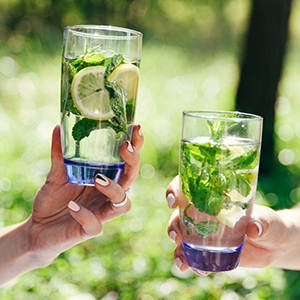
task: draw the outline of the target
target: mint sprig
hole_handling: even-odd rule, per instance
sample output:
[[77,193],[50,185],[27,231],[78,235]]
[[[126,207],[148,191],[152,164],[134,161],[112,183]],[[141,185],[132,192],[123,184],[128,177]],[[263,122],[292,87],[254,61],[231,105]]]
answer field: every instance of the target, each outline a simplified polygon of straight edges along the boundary
[[[228,194],[233,190],[237,190],[244,197],[250,196],[251,188],[249,178],[253,176],[251,172],[258,164],[259,154],[259,150],[250,150],[238,156],[233,156],[228,147],[222,144],[212,144],[208,142],[201,144],[183,142],[181,148],[181,169],[182,189],[185,195],[190,201],[190,205],[194,205],[197,210],[216,218],[222,209],[230,209],[234,206],[238,206],[244,210],[251,204],[237,201],[232,201]],[[207,236],[204,232],[212,234],[217,232],[219,227],[214,223],[195,223],[194,220],[187,215],[187,209],[184,210],[185,220],[189,222],[189,228],[194,228],[197,233],[202,237]]]
[[192,228],[194,228],[196,232],[199,236],[204,238],[219,231],[219,230],[221,227],[220,223],[215,221],[205,221],[197,223],[194,222],[194,219],[186,215],[182,216],[181,217],[181,221],[185,224],[188,234],[192,234]]
[[[209,120],[207,120],[207,123],[209,127],[211,136],[211,139],[216,142],[220,142],[226,132],[227,131],[236,126],[237,124],[236,122],[230,121],[230,118],[236,118],[238,117],[238,113],[234,113],[234,112],[227,115],[224,115],[223,117],[227,116],[226,117],[226,120],[217,120],[219,121],[214,120],[213,122]],[[221,117],[223,115],[218,115]]]

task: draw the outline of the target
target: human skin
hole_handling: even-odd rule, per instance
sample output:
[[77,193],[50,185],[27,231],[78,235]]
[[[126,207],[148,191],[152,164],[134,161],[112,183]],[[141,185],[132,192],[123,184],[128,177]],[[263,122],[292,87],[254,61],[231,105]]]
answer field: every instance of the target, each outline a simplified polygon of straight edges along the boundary
[[[251,221],[248,222],[246,230],[247,237],[246,242],[239,265],[241,267],[263,268],[267,266],[273,266],[287,269],[300,270],[300,213],[300,203],[289,209],[276,211],[264,206],[254,205]],[[179,213],[177,208],[172,215],[169,221],[168,228],[168,233],[172,241],[177,245],[174,254],[174,259],[177,266],[181,271],[186,271],[189,267],[187,262],[183,255],[182,246],[183,236],[179,226]],[[177,207],[179,196],[184,197],[179,186],[179,178],[177,175],[167,188],[166,195],[169,207],[173,209]],[[196,274],[205,276],[209,273],[192,269]]]
[[24,222],[0,229],[0,286],[19,275],[28,271],[49,265],[58,255],[75,245],[93,237],[101,233],[103,224],[128,212],[131,207],[130,199],[123,207],[114,207],[112,203],[121,203],[125,196],[125,192],[138,177],[140,161],[139,153],[142,147],[144,139],[140,125],[135,125],[133,131],[132,142],[124,142],[120,148],[120,155],[125,162],[124,171],[118,185],[103,175],[99,178],[95,177],[95,187],[80,186],[69,183],[66,177],[61,147],[60,127],[56,125],[52,136],[51,159],[51,168],[44,184],[36,194],[33,204],[32,213]]

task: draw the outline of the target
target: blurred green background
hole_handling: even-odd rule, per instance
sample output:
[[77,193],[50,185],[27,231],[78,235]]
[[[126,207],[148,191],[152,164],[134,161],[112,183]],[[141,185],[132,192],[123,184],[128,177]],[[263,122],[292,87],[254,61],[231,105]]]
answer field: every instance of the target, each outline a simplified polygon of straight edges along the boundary
[[[59,121],[59,102],[61,62],[62,32],[64,26],[78,24],[105,24],[128,27],[144,32],[144,38],[136,122],[142,125],[145,141],[141,156],[140,176],[131,189],[129,195],[132,201],[132,210],[126,215],[104,226],[104,232],[99,236],[73,248],[59,256],[51,266],[27,273],[0,289],[0,300],[34,300],[43,299],[94,300],[139,299],[143,300],[164,299],[201,299],[242,300],[275,299],[300,299],[299,283],[300,277],[298,272],[269,267],[261,270],[240,268],[227,273],[212,274],[205,278],[196,276],[191,272],[180,273],[176,268],[173,261],[174,244],[169,239],[166,232],[168,220],[172,212],[166,205],[165,189],[178,170],[181,111],[187,109],[203,109],[234,110],[236,91],[239,79],[240,63],[249,19],[251,0],[152,0],[100,0],[0,0],[0,207],[0,225],[4,226],[23,221],[30,213],[35,193],[43,183],[50,166],[50,141],[52,130]],[[290,21],[290,31],[285,62],[275,107],[275,152],[281,167],[294,177],[293,186],[281,186],[285,193],[277,194],[275,187],[286,179],[276,175],[265,184],[260,183],[255,203],[276,207],[290,207],[300,200],[300,187],[298,183],[300,168],[300,121],[299,117],[300,99],[300,3],[294,1]],[[268,192],[263,189],[267,184]]]

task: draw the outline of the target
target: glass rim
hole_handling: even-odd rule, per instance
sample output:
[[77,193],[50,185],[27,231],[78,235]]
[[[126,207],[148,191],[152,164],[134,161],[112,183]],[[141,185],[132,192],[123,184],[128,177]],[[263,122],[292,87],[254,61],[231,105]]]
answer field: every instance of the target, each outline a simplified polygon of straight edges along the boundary
[[[216,120],[221,120],[225,121],[231,119],[229,120],[239,122],[244,121],[248,122],[255,121],[262,121],[263,117],[260,116],[255,114],[250,113],[246,113],[238,111],[232,111],[212,110],[186,110],[182,112],[184,116],[197,118],[201,119]],[[239,116],[237,117],[233,117],[231,116],[230,118],[225,115],[229,115],[228,116],[231,114],[236,114]]]
[[[111,39],[122,39],[126,40],[137,39],[142,38],[143,34],[140,32],[135,30],[122,27],[113,26],[109,25],[86,25],[83,24],[79,25],[74,25],[68,26],[64,28],[64,31],[72,32],[72,34],[80,36],[84,36],[92,38]],[[100,30],[108,32],[121,32],[126,33],[131,35],[120,36],[114,35],[108,35],[96,33],[90,33],[77,30],[79,29],[91,29]]]

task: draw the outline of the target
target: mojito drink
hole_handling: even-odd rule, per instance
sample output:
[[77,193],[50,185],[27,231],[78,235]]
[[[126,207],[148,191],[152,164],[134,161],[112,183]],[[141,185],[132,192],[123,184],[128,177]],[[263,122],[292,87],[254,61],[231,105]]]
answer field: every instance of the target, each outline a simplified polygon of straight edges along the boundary
[[234,136],[222,137],[222,122],[217,125],[211,123],[210,127],[212,135],[206,136],[190,137],[182,140],[181,147],[180,176],[183,195],[179,202],[180,209],[181,227],[184,236],[183,251],[185,257],[191,267],[199,270],[213,272],[227,271],[236,268],[245,242],[246,226],[251,217],[252,210],[257,183],[260,149],[260,143],[254,140]]
[[93,185],[94,178],[97,173],[101,173],[118,182],[125,164],[119,155],[119,147],[126,140],[130,140],[135,111],[138,85],[140,60],[126,57],[126,54],[103,50],[103,46],[89,48],[88,41],[94,37],[90,34],[86,37],[87,41],[82,54],[74,57],[63,53],[62,62],[61,107],[62,141],[63,153],[67,177],[70,182],[85,185]]

